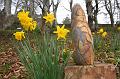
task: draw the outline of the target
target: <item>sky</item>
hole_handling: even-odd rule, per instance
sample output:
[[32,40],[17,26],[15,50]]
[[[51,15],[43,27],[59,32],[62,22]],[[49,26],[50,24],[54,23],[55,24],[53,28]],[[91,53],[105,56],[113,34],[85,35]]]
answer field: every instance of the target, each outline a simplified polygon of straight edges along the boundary
[[[71,15],[71,11],[70,13],[69,9],[70,11],[69,0],[61,0],[61,2],[57,11],[57,19],[58,23],[61,23],[66,16],[70,17]],[[75,3],[79,3],[83,9],[86,10],[84,0],[74,0],[73,6]],[[66,9],[67,9],[67,10],[66,11]],[[86,12],[87,11],[85,11],[85,12]]]
[[[70,10],[70,7],[69,7],[69,0],[61,0],[60,4],[59,4],[58,10],[57,10],[57,21],[58,23],[62,23],[63,20],[64,20],[64,18],[69,17],[70,18],[71,15],[71,12],[67,10]],[[100,24],[107,24],[107,23],[110,23],[109,16],[107,15],[106,16],[104,14],[101,14],[102,12],[108,13],[106,12],[106,10],[103,8],[100,9],[100,12],[98,13],[98,23],[100,23]],[[81,6],[83,8],[84,12],[85,12],[86,16],[87,17],[87,13],[86,13],[86,5],[85,5],[85,0],[73,0],[73,6],[74,4],[79,3]],[[14,5],[12,5],[12,13],[14,13],[15,9]],[[41,13],[40,9],[38,8],[38,11],[37,12],[39,14]],[[119,20],[115,18],[115,22],[116,20]],[[3,8],[0,6],[0,8]],[[66,9],[68,9],[66,10]],[[116,16],[115,16],[116,17]],[[87,19],[87,18],[86,19]]]
[[[57,12],[57,21],[58,21],[58,23],[61,23],[66,16],[70,17],[71,16],[71,12],[70,11],[68,11],[70,8],[69,8],[69,2],[68,2],[69,0],[61,0],[61,2],[59,6],[59,7]],[[100,8],[100,10],[97,17],[98,17],[98,23],[100,23],[100,24],[107,24],[107,23],[110,23],[109,15],[106,15],[106,16],[102,12],[107,13],[107,11],[105,10],[104,6],[103,8]],[[73,0],[74,1],[73,6],[74,4],[79,3],[83,9],[86,15],[86,19],[87,19],[86,5],[85,5],[85,0]],[[117,15],[114,16],[116,22],[118,19],[116,17],[117,17]],[[102,6],[102,4],[99,5],[99,7]],[[93,3],[93,6],[94,6],[94,3]],[[68,9],[67,11],[66,9]],[[65,6],[63,7],[63,6]],[[64,7],[66,7],[64,8]],[[67,8],[65,9],[65,8]],[[120,20],[120,19],[119,20]]]

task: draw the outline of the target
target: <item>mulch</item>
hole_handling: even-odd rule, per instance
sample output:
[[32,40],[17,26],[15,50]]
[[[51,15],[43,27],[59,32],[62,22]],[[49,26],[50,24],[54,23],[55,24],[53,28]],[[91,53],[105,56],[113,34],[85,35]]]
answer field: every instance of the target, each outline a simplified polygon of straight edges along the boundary
[[8,35],[9,36],[5,36],[1,34],[0,35],[0,79],[25,79],[26,75],[26,73],[25,69],[23,65],[20,61],[16,53],[15,49],[12,44],[10,40],[11,37]]

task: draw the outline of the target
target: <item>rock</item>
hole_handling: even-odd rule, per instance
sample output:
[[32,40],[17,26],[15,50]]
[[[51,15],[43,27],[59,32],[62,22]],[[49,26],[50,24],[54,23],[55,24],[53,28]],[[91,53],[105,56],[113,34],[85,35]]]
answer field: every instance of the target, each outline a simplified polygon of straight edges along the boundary
[[93,67],[93,65],[79,66],[67,66],[65,69],[65,78],[63,79],[116,79],[116,73],[115,66],[111,64],[95,64]]
[[93,39],[91,31],[89,27],[86,19],[85,14],[82,8],[79,4],[76,4],[72,9],[71,25],[72,29],[73,47],[74,50],[73,57],[74,60],[77,65],[92,65],[94,61],[93,45]]

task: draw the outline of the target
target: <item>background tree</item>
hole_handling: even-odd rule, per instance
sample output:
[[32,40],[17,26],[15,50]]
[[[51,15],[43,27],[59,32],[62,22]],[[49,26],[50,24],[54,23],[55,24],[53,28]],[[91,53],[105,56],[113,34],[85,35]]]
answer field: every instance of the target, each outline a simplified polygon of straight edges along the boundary
[[0,0],[0,10],[2,10],[2,6],[4,5],[3,2],[4,4],[4,0]]
[[98,21],[97,17],[98,13],[98,4],[99,6],[98,0],[95,0],[95,4],[94,11],[94,20],[95,26],[94,24],[94,29],[97,30],[98,25]]
[[72,12],[73,0],[70,0],[69,4],[70,2],[70,8],[71,12]]
[[[56,17],[57,10],[60,2],[62,0],[57,0],[56,2],[56,4],[54,0],[51,0],[53,9],[54,16]],[[56,19],[53,23],[54,28],[55,27],[57,23]]]
[[87,12],[88,18],[88,22],[90,29],[93,29],[93,11],[92,0],[85,0]]
[[[52,12],[51,10],[52,13],[53,11],[55,18],[56,16],[57,9],[61,0],[35,0],[35,4],[36,2],[37,4],[42,11],[42,16],[45,16],[48,11],[49,14],[51,8]],[[42,27],[44,27],[45,22],[43,18],[42,19]],[[54,25],[58,22],[54,21]]]
[[114,0],[116,1],[116,5],[118,12],[118,18],[117,16],[118,20],[116,23],[116,24],[120,24],[120,1],[118,0]]
[[16,4],[15,8],[16,6],[15,10],[15,14],[17,14],[17,9],[19,8],[20,4],[20,0],[15,1],[14,4]]
[[[113,0],[104,0],[105,8],[107,11],[109,16],[110,16],[110,22],[111,22],[111,25],[112,27],[115,27],[115,25],[114,25],[114,13],[115,13],[115,9],[117,8],[115,7],[115,0],[114,1]],[[114,4],[112,5],[112,4]],[[113,2],[113,3],[112,3]]]
[[11,8],[12,0],[4,0],[4,7],[6,15],[7,16],[11,15]]
[[65,24],[70,24],[71,23],[71,19],[67,16],[63,21],[62,23]]

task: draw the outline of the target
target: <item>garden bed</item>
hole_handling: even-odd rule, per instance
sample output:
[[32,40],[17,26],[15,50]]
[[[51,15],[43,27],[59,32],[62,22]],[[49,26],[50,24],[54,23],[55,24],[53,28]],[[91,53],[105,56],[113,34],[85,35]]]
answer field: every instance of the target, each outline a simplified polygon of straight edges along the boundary
[[[6,79],[11,78],[11,79],[13,78],[18,79],[23,78],[21,79],[26,79],[26,76],[27,74],[24,68],[24,67],[19,60],[17,55],[16,54],[15,48],[14,48],[10,39],[12,38],[12,35],[15,30],[14,31],[10,30],[6,30],[8,31],[0,31],[0,42],[1,40],[0,45],[0,79]],[[119,47],[120,47],[118,43],[116,42],[117,43],[112,42],[113,45],[114,43],[114,50],[113,47],[112,47],[108,48],[105,52],[105,48],[103,51],[103,47],[99,48],[99,51],[97,47],[95,47],[96,61],[98,60],[103,63],[105,63],[106,59],[106,58],[110,58],[110,57],[114,59],[110,60],[110,62],[109,62],[107,63],[111,63],[111,61],[116,60],[115,59],[115,57],[119,58],[120,56],[120,51]],[[109,36],[114,37],[113,41],[117,41],[115,40],[119,41],[120,38],[115,36],[119,36],[119,34],[120,32],[116,31],[115,32],[111,30]],[[120,76],[119,71],[119,64],[118,67],[118,73],[117,71],[118,76],[116,77],[118,77]],[[109,52],[111,52],[111,48],[112,48],[112,54]],[[113,65],[114,63],[112,61]],[[110,39],[111,41],[111,38]],[[116,46],[117,45],[119,46]],[[119,79],[120,79],[120,78],[118,78]]]

